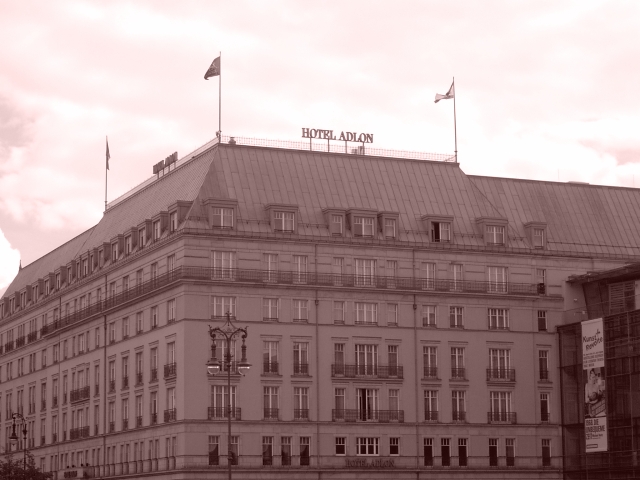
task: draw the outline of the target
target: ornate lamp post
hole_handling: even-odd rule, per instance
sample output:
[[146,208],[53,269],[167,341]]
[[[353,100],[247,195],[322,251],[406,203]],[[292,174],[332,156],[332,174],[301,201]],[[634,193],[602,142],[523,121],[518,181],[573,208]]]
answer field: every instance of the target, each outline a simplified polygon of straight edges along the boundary
[[19,439],[16,432],[17,420],[20,419],[23,427],[22,431],[24,444],[23,452],[23,468],[26,472],[26,464],[27,442],[27,437],[28,433],[26,419],[22,414],[18,413],[12,413],[12,433],[9,438],[10,443],[13,445],[17,445]]
[[[211,351],[211,357],[207,364],[207,373],[214,376],[220,372],[221,367],[227,371],[227,399],[225,411],[228,421],[228,435],[227,439],[228,465],[228,479],[231,480],[232,476],[232,461],[233,455],[231,449],[231,378],[232,360],[231,347],[232,341],[236,335],[242,335],[242,356],[240,361],[236,365],[238,373],[242,375],[251,367],[246,358],[246,349],[245,340],[248,334],[246,328],[235,327],[231,320],[231,315],[227,311],[225,324],[221,327],[214,327],[209,326],[209,333],[212,342]],[[225,350],[222,363],[216,358],[216,347],[215,340],[217,335],[221,336],[225,341]]]

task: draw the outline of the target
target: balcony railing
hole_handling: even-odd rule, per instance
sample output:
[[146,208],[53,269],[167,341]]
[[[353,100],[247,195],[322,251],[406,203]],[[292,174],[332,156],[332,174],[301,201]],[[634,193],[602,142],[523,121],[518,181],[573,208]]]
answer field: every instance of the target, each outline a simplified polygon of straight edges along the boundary
[[517,424],[517,417],[515,412],[488,412],[487,416],[488,420],[488,423],[502,423]]
[[542,412],[541,415],[541,422],[544,423],[549,423],[550,421],[550,413],[546,412]]
[[404,410],[389,410],[345,409],[332,409],[332,420],[335,421],[358,422],[379,422],[384,423],[395,422],[404,423]]
[[52,443],[57,443],[57,435],[58,434],[54,433],[52,435]]
[[158,370],[157,368],[153,368],[150,372],[150,382],[157,382],[158,380]]
[[486,372],[487,381],[516,382],[516,374],[515,369],[503,369],[489,368]]
[[164,378],[166,379],[176,377],[177,373],[177,364],[175,363],[172,363],[164,365]]
[[176,409],[175,408],[171,409],[164,410],[164,422],[171,422],[176,420]]
[[269,420],[278,420],[279,418],[279,409],[277,408],[264,408],[263,411],[263,418]]
[[466,369],[464,368],[451,368],[451,379],[458,380],[466,380]]
[[143,373],[141,372],[137,373],[136,374],[136,386],[139,386],[143,384]]
[[468,293],[495,293],[507,295],[525,295],[536,296],[541,295],[537,284],[511,283],[499,283],[486,281],[439,279],[418,279],[411,277],[368,275],[341,274],[312,272],[304,274],[294,272],[186,266],[181,266],[154,278],[66,315],[41,328],[41,336],[47,335],[67,326],[96,315],[101,314],[105,311],[136,299],[158,289],[180,280],[205,280],[238,283],[261,284],[303,284],[317,286],[331,286],[360,287],[364,289],[374,289],[412,291],[429,290]]
[[264,362],[263,365],[263,374],[268,375],[278,375],[279,373],[279,364],[276,360],[271,362]]
[[47,406],[46,404],[46,400],[41,400],[41,411],[46,411]]
[[37,341],[37,331],[29,333],[27,337],[27,341],[30,343],[35,341],[36,339]]
[[24,336],[19,336],[21,337],[16,338],[15,343],[16,348],[20,347],[25,345],[26,341]]
[[309,409],[294,409],[294,419],[297,420],[308,420],[309,418]]
[[425,421],[428,422],[437,422],[438,420],[438,411],[436,410],[425,410]]
[[57,408],[58,406],[58,397],[56,396],[54,396],[52,400],[52,408]]
[[113,422],[109,422],[109,432],[111,433],[115,432],[115,422],[111,421]]
[[70,401],[73,405],[73,403],[82,401],[90,398],[90,387],[86,386],[78,389],[71,390],[70,395]]
[[455,422],[466,422],[466,412],[457,410],[452,412],[452,421]]
[[86,427],[72,428],[70,431],[70,440],[75,440],[81,438],[85,438],[89,436],[90,430],[89,426],[84,426]]
[[110,380],[109,383],[109,393],[114,393],[115,391],[115,380]]
[[128,389],[129,387],[129,378],[128,376],[124,376],[122,379],[122,389]]
[[293,371],[294,375],[302,375],[304,376],[309,375],[309,365],[306,363],[294,363],[294,369]]
[[143,417],[141,416],[137,416],[136,419],[136,428],[139,428],[143,426]]
[[540,373],[540,380],[549,380],[549,371],[545,369],[546,370],[540,370],[539,375]]
[[394,378],[403,379],[403,367],[398,365],[360,365],[338,364],[332,364],[332,377],[336,377],[355,378],[360,377],[383,378]]
[[[208,419],[211,420],[220,419],[224,419],[228,418],[229,414],[229,410],[224,407],[208,407]],[[241,420],[241,408],[231,408],[231,418],[234,420]]]
[[122,430],[125,431],[129,429],[129,420],[128,418],[124,418],[122,421]]
[[95,397],[99,396],[100,388],[99,389],[99,384],[95,384],[94,387],[94,397]]
[[13,350],[14,348],[14,342],[12,341],[10,341],[5,343],[4,348],[5,353]]
[[425,366],[424,368],[423,366],[423,378],[426,379],[437,379],[438,377],[438,371],[437,367],[429,367]]
[[150,424],[153,425],[157,424],[158,420],[158,414],[156,413],[151,413],[150,418]]

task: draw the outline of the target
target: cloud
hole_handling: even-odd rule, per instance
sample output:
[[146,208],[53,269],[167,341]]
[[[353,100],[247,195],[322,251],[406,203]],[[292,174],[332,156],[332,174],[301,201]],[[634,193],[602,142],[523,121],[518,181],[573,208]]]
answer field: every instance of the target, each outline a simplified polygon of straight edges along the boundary
[[12,247],[5,237],[3,232],[0,229],[0,297],[2,296],[11,282],[17,276],[20,259],[20,252],[16,249]]

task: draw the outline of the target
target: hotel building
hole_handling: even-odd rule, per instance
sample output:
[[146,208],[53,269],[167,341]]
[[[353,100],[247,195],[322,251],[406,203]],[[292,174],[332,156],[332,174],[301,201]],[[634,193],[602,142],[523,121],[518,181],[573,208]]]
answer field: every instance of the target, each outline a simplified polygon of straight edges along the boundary
[[[72,476],[202,479],[224,478],[230,457],[236,478],[303,479],[392,478],[557,479],[564,476],[557,327],[584,319],[568,277],[618,267],[640,258],[640,191],[634,189],[465,175],[453,158],[330,144],[284,143],[226,138],[209,142],[110,204],[99,223],[21,270],[0,301],[0,444],[8,451],[14,411],[23,414],[27,423],[27,446],[38,466],[60,478]],[[248,327],[247,354],[252,367],[244,378],[233,371],[230,393],[225,375],[209,376],[205,366],[212,352],[208,326],[222,326],[227,311],[237,326]],[[226,401],[232,395],[231,457],[228,453]],[[239,360],[240,339],[231,348]],[[218,340],[216,354],[220,358],[224,346]]]

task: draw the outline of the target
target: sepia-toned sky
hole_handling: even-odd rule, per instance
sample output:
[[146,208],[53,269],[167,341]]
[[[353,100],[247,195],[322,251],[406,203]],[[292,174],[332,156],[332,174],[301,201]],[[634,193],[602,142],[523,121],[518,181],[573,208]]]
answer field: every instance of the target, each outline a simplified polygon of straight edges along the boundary
[[454,149],[452,100],[433,102],[436,93],[446,94],[455,75],[459,162],[466,173],[557,181],[575,181],[631,187],[640,181],[640,3],[623,1],[375,1],[369,0],[281,1],[57,1],[5,0],[0,3],[0,295],[17,273],[19,259],[26,265],[98,222],[104,209],[105,138],[108,134],[111,154],[108,194],[110,201],[152,175],[152,165],[176,150],[181,157],[214,137],[218,126],[218,78],[202,79],[212,60],[222,51],[222,132],[229,135],[298,141],[302,126],[373,133],[375,147],[451,154]]

